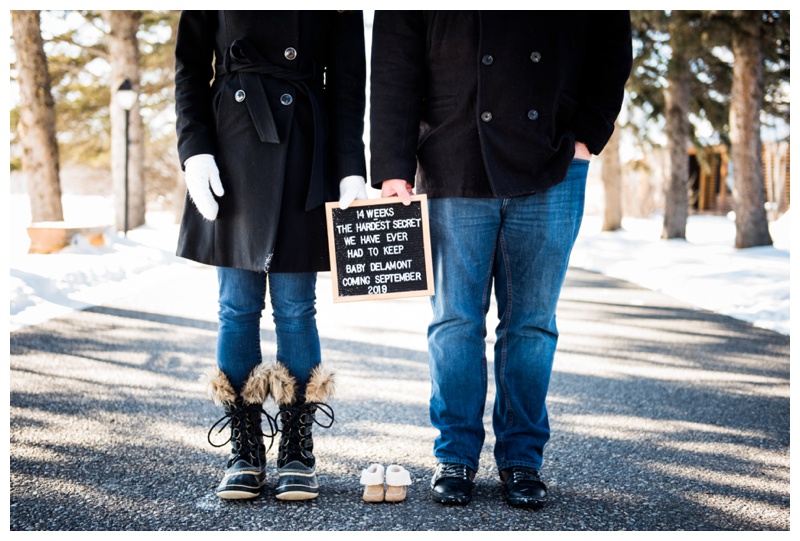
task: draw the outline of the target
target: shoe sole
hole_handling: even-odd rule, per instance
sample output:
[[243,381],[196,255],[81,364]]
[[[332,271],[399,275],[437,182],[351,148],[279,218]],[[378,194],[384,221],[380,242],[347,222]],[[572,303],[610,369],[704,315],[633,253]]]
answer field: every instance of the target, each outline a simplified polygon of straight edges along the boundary
[[243,499],[250,499],[258,497],[260,493],[260,489],[256,492],[252,492],[241,490],[226,490],[215,493],[219,498],[224,499],[234,500]]
[[432,497],[435,502],[445,505],[468,505],[471,501],[471,497],[444,497],[438,493],[431,491]]
[[313,499],[318,497],[319,493],[315,493],[302,491],[285,491],[287,492],[277,493],[276,498],[280,500],[291,501],[299,501]]
[[546,500],[529,500],[525,499],[521,500],[513,500],[507,499],[507,503],[513,507],[520,508],[536,509],[540,509],[545,506]]

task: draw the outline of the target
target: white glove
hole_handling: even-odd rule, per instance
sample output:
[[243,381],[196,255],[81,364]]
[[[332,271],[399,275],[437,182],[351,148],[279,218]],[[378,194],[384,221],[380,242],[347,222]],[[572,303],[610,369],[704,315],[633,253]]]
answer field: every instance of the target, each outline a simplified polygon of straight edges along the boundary
[[216,220],[218,210],[218,204],[213,195],[220,196],[225,195],[220,178],[219,172],[213,156],[209,154],[199,154],[186,159],[184,165],[185,181],[190,197],[203,217],[210,221]]
[[340,191],[339,208],[343,209],[347,209],[354,200],[363,199],[367,199],[368,198],[365,185],[365,178],[357,175],[352,175],[344,178],[340,181]]

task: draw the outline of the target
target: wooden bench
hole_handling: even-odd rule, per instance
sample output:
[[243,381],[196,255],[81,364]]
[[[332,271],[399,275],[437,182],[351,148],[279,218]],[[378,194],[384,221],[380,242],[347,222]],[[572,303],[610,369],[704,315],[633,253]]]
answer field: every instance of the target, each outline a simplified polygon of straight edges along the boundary
[[35,254],[46,254],[58,251],[70,245],[75,235],[81,235],[93,246],[104,246],[104,239],[103,235],[108,226],[85,226],[70,224],[63,222],[34,222],[26,229],[31,242],[28,253]]

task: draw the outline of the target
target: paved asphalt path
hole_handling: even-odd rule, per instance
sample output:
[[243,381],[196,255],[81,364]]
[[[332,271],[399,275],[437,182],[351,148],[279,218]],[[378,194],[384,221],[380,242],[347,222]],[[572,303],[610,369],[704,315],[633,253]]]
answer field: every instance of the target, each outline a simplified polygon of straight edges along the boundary
[[[789,530],[789,338],[729,318],[689,308],[662,295],[593,273],[570,268],[559,309],[560,340],[548,402],[553,430],[542,473],[550,489],[550,503],[540,511],[519,510],[505,505],[492,456],[491,397],[484,412],[487,437],[472,504],[464,508],[442,507],[428,499],[434,432],[428,424],[427,403],[429,388],[425,336],[430,304],[426,298],[332,304],[329,274],[320,275],[318,316],[324,360],[338,375],[338,391],[331,403],[337,419],[331,429],[314,431],[322,494],[311,502],[280,502],[273,497],[274,468],[264,495],[250,502],[226,502],[213,495],[227,452],[207,445],[207,430],[222,414],[207,398],[198,377],[214,365],[216,318],[214,270],[191,264],[160,283],[131,288],[126,297],[10,334],[10,529],[19,530]],[[373,462],[403,464],[415,480],[402,504],[366,504],[361,500],[360,471]],[[269,316],[262,325],[262,348],[268,361],[274,357],[275,339]]]

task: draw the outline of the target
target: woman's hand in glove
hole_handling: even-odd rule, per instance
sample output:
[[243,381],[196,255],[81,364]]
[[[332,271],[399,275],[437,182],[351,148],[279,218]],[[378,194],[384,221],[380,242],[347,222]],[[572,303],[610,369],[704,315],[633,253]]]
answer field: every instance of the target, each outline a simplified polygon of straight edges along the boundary
[[220,197],[224,195],[224,190],[220,178],[219,172],[213,156],[209,154],[199,154],[186,159],[184,165],[185,181],[190,197],[203,217],[211,221],[216,219],[219,207],[214,195]]
[[343,178],[340,182],[340,191],[339,208],[343,209],[347,209],[354,200],[363,199],[367,199],[368,197],[366,191],[364,177],[354,175]]

